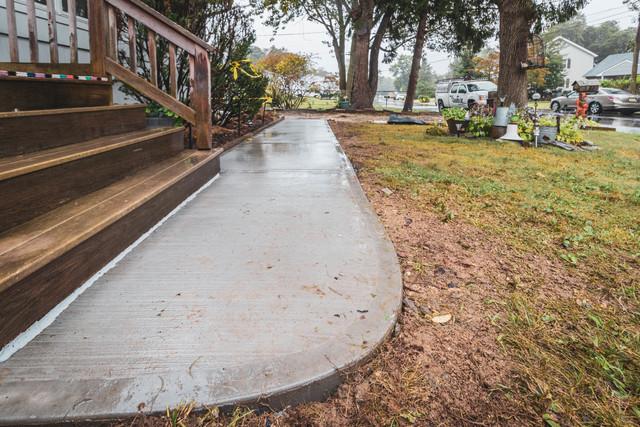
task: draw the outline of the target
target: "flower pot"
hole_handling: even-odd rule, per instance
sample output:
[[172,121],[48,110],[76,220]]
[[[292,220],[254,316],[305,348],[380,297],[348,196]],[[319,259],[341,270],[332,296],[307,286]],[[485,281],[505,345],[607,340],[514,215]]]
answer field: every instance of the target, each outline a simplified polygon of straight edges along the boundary
[[149,128],[153,128],[172,127],[174,126],[174,119],[170,117],[147,117],[146,120],[148,129]]
[[[468,128],[469,120],[462,120],[448,119],[447,122],[448,127],[450,136],[451,135],[458,135],[458,133],[462,133],[466,132],[467,128]],[[458,124],[460,124],[460,130],[458,130]]]
[[496,139],[498,139],[505,135],[507,128],[506,126],[499,126],[496,125],[492,126],[490,134],[491,138]]
[[555,141],[557,136],[557,127],[555,126],[541,126],[540,129],[539,141],[544,141],[542,142],[551,141]]

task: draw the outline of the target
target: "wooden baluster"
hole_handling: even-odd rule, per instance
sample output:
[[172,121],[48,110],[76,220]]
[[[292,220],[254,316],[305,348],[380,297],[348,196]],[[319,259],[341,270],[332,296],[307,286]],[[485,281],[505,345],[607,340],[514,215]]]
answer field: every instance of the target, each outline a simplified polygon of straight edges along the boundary
[[117,17],[115,8],[111,6],[108,6],[108,44],[107,53],[108,57],[113,58],[116,62],[118,61],[117,54]]
[[129,44],[129,48],[130,60],[129,65],[132,72],[137,73],[137,61],[136,38],[136,24],[134,18],[130,16],[127,16],[127,23]]
[[196,144],[197,148],[207,150],[211,149],[211,96],[210,90],[211,80],[211,75],[209,57],[207,51],[200,47],[196,47],[194,59],[193,75],[194,85],[191,101],[192,107],[196,112]]
[[56,17],[55,0],[48,0],[46,1],[48,12],[48,20],[49,38],[50,60],[50,64],[57,64],[59,61],[58,53],[57,36],[57,24]]
[[157,57],[156,38],[156,34],[152,29],[148,29],[147,37],[150,67],[150,82],[156,87],[158,86],[158,82],[157,75],[158,77],[157,66]]
[[76,0],[68,0],[69,27],[70,60],[71,63],[78,63],[77,31],[76,6]]
[[33,63],[39,63],[39,50],[37,34],[36,16],[35,7],[35,0],[27,0],[26,3],[27,14],[28,32],[29,36],[30,56],[30,61]]
[[177,71],[175,46],[173,43],[169,43],[169,67],[170,89],[170,95],[175,98],[177,98]]
[[191,104],[193,104],[193,99],[195,83],[195,57],[192,55],[188,55],[189,67],[189,97],[191,101]]
[[6,0],[6,7],[8,30],[8,37],[9,47],[10,61],[15,63],[19,62],[18,46],[16,20],[14,0]]

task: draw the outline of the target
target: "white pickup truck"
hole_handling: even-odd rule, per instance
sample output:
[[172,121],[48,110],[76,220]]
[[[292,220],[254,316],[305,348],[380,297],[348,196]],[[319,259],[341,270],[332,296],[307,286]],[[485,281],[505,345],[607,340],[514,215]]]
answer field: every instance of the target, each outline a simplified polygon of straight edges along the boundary
[[486,104],[489,98],[489,93],[497,91],[497,86],[489,80],[447,80],[438,82],[436,90],[436,99],[439,110],[445,108],[456,107],[469,108],[476,104],[482,105]]

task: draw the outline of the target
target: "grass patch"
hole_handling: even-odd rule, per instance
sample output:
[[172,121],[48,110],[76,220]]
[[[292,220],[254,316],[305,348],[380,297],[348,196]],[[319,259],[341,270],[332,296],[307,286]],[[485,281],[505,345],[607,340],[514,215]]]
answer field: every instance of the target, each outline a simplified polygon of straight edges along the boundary
[[534,254],[560,267],[559,275],[579,277],[580,287],[554,292],[555,283],[538,283],[539,287],[514,285],[499,304],[504,310],[494,323],[500,332],[500,343],[518,368],[517,382],[527,399],[526,404],[548,425],[632,425],[640,422],[640,137],[622,133],[592,132],[586,136],[602,149],[595,152],[568,152],[556,149],[524,149],[517,145],[486,140],[425,136],[421,127],[366,124],[349,124],[347,131],[368,145],[367,154],[358,158],[359,173],[414,200],[417,206],[439,213],[444,221],[462,221],[472,224],[506,242],[513,250],[525,254],[521,274],[527,273],[527,254]]
[[301,105],[300,104],[300,109],[323,110],[327,110],[336,108],[338,101],[335,99],[322,99],[311,97],[305,97]]

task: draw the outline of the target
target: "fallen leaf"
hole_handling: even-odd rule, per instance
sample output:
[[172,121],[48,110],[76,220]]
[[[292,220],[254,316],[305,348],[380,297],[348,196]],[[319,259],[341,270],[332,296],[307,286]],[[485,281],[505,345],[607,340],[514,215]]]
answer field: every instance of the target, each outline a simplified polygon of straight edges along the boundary
[[435,316],[431,319],[434,323],[443,324],[448,322],[452,319],[452,315],[450,314],[444,314],[442,315]]

